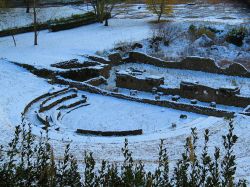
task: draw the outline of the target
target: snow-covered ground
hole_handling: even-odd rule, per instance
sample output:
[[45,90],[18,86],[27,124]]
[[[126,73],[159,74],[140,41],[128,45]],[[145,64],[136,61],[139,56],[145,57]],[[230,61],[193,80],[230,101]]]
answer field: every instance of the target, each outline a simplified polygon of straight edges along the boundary
[[[147,104],[138,103],[114,98],[110,97],[100,97],[99,95],[91,94],[87,94],[88,100],[89,105],[73,111],[70,114],[66,115],[62,122],[65,127],[70,128],[74,130],[78,128],[89,130],[117,131],[143,129],[144,135],[160,131],[165,131],[171,127],[172,123],[179,124],[184,124],[192,121],[198,118],[207,118],[200,115],[186,112],[182,112],[171,109],[155,106],[151,106]],[[184,114],[188,116],[188,118],[184,120],[180,119],[180,114]]]
[[32,100],[52,88],[52,86],[46,82],[46,81],[35,76],[29,72],[23,69],[4,60],[0,60],[0,83],[1,87],[0,96],[0,113],[1,143],[7,141],[11,138],[10,134],[12,134],[15,126],[20,124],[21,120],[21,114],[23,111],[25,106]]
[[[13,61],[47,67],[57,62],[74,58],[81,58],[80,55],[91,54],[107,49],[111,49],[115,43],[122,41],[139,41],[147,38],[150,34],[150,25],[148,22],[152,17],[146,18],[142,16],[141,19],[130,19],[119,15],[118,18],[110,20],[110,27],[105,27],[101,24],[95,24],[55,33],[51,33],[42,30],[39,34],[39,45],[34,47],[32,44],[33,40],[33,33],[20,34],[16,36],[17,43],[17,47],[14,47],[11,37],[0,38],[0,58],[4,58],[0,61],[0,124],[1,143],[6,143],[11,137],[14,127],[21,122],[21,113],[26,105],[33,99],[52,89],[53,86],[49,84],[43,79],[37,77],[27,71],[8,62]],[[124,129],[139,128],[141,127],[146,129],[146,133],[140,136],[128,137],[130,143],[130,147],[136,160],[143,160],[149,168],[157,164],[159,138],[166,139],[166,143],[171,161],[178,159],[182,150],[185,139],[189,135],[191,127],[197,127],[199,135],[208,127],[212,134],[210,148],[211,152],[215,146],[222,146],[221,136],[227,132],[227,128],[228,121],[222,118],[211,117],[188,113],[188,119],[182,123],[180,123],[179,115],[186,112],[126,101],[82,92],[90,98],[89,99],[90,105],[82,108],[73,112],[64,118],[64,125],[68,128],[73,129],[82,125],[98,129],[103,128]],[[62,132],[52,131],[50,135],[55,152],[59,158],[63,151],[62,147],[67,143],[72,141],[72,150],[79,160],[83,160],[82,156],[85,150],[93,151],[95,158],[99,161],[103,159],[111,161],[122,161],[122,155],[120,150],[123,145],[124,137],[108,137],[80,136],[71,131]],[[250,128],[250,117],[239,115],[235,118],[235,133],[240,137],[235,150],[238,164],[237,177],[246,177],[250,182],[250,140],[249,136]],[[145,68],[153,74],[158,73],[162,74],[169,79],[179,77],[178,81],[172,82],[172,86],[177,86],[180,80],[185,79],[195,79],[199,78],[200,83],[206,83],[216,86],[228,84],[231,85],[235,83],[233,78],[226,79],[224,76],[213,77],[201,72],[197,72],[193,74],[177,70],[168,70],[167,72],[145,66],[135,65],[139,68]],[[237,78],[236,83],[242,86],[242,91],[247,95],[250,89],[248,79]],[[238,23],[247,19],[238,12],[234,13],[236,18],[240,18]],[[38,135],[41,128],[34,126],[33,133]],[[171,123],[177,123],[177,128],[172,128]],[[233,19],[220,19],[228,22]],[[198,144],[201,145],[203,141],[201,139]],[[133,7],[138,11],[138,6]]]
[[33,33],[29,33],[18,35],[16,36],[17,46],[15,48],[11,37],[0,38],[0,49],[2,58],[6,58],[11,61],[15,61],[23,63],[32,64],[48,67],[51,64],[64,60],[68,60],[74,58],[80,58],[79,55],[92,54],[99,50],[109,49],[113,47],[114,44],[120,41],[138,41],[147,37],[149,32],[149,27],[144,20],[130,19],[114,19],[110,21],[110,26],[106,27],[101,24],[94,24],[65,31],[53,33],[46,31],[39,32],[38,44],[40,45],[33,47]]

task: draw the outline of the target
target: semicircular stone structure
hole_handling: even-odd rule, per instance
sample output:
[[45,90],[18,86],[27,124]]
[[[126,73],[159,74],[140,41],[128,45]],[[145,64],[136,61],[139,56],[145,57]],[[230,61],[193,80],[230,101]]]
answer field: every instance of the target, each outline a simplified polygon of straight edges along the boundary
[[[68,87],[63,89],[51,91],[38,97],[29,103],[25,108],[23,114],[23,118],[32,124],[39,126],[43,129],[49,129],[53,128],[54,130],[59,131],[62,126],[62,121],[65,116],[71,112],[80,108],[91,104],[87,101],[87,97],[81,93],[75,88]],[[99,131],[87,129],[74,129],[74,132],[81,135],[109,136],[123,136],[140,135],[143,133],[142,129],[131,130],[123,131]]]

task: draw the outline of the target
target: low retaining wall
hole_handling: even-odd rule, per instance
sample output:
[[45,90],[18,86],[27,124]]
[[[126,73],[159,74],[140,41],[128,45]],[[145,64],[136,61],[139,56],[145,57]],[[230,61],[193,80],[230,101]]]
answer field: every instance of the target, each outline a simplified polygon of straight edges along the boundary
[[53,77],[57,75],[57,73],[51,70],[50,70],[44,68],[40,68],[40,69],[28,64],[24,64],[15,62],[11,62],[14,64],[26,69],[35,75],[39,76],[40,77],[46,78],[48,79]]
[[162,85],[156,89],[159,89],[156,91],[161,92],[167,95],[180,95],[180,89],[178,88],[168,88],[167,86],[163,85]]
[[47,118],[49,117],[45,116],[45,119],[42,117],[40,113],[37,113],[37,119],[43,124],[45,129],[49,127],[50,125],[50,124]]
[[58,108],[59,110],[64,109],[69,109],[80,105],[86,103],[86,99],[82,99],[82,100],[77,101],[69,105],[64,105]]
[[40,77],[51,79],[56,76],[59,75],[65,78],[68,78],[74,80],[81,81],[85,81],[94,78],[102,76],[106,78],[108,78],[110,74],[109,73],[111,66],[104,64],[99,64],[95,66],[86,67],[70,69],[59,70],[54,71],[49,69],[43,68],[40,69],[28,64],[22,64],[14,62],[11,62],[26,69],[32,73]]
[[95,69],[91,69],[83,68],[85,69],[70,70],[63,72],[59,72],[58,74],[65,78],[67,78],[78,81],[85,81],[92,78],[100,76],[100,74],[99,70]]
[[71,89],[67,88],[68,89],[64,89],[58,92],[56,92],[52,95],[51,95],[41,103],[40,107],[43,107],[44,104],[52,99],[56,97],[64,94],[70,92],[75,92],[76,94],[76,89],[72,88]]
[[41,109],[40,107],[39,112],[43,112],[49,110],[60,103],[61,103],[67,100],[77,97],[77,94],[71,94],[73,95],[66,96],[54,102],[49,105],[45,106],[41,106]]
[[180,84],[180,88],[173,89],[171,88],[167,88],[167,87],[163,85],[159,87],[158,88],[159,91],[169,95],[179,95],[184,98],[192,99],[196,99],[203,102],[215,102],[218,104],[226,105],[228,106],[245,107],[249,105],[250,105],[250,98],[239,95],[240,91],[239,89],[235,88],[237,90],[231,90],[230,92],[230,88],[221,88],[217,89],[198,84],[194,83],[187,83],[183,82]]
[[[54,20],[43,23],[38,23],[37,26],[38,31],[48,29],[53,32],[63,30],[65,30],[82,26],[94,23],[98,22],[97,21],[95,16],[94,13],[90,12],[88,13],[82,14],[80,18],[76,18],[76,19],[70,17],[62,19],[62,21],[60,21]],[[34,31],[34,26],[32,25],[28,25],[26,26],[13,28],[2,30],[0,32],[0,37],[10,36]]]
[[62,69],[68,69],[81,68],[95,66],[100,64],[100,63],[92,61],[85,61],[84,63],[80,63],[78,59],[71,59],[71,60],[59,62],[54,64],[51,64],[51,67],[54,67]]
[[105,136],[127,136],[142,135],[143,132],[142,129],[137,130],[123,131],[95,131],[89,130],[77,129],[76,132],[77,134],[88,135]]
[[64,71],[58,72],[57,74],[65,78],[67,78],[78,81],[85,81],[94,78],[102,76],[106,78],[110,77],[109,76],[110,66],[106,65],[97,65],[99,66],[87,67],[85,68],[71,69]]
[[44,98],[48,97],[49,96],[53,96],[51,95],[57,94],[61,92],[65,91],[70,88],[65,88],[65,89],[50,93],[46,93],[36,98],[29,103],[27,104],[29,105],[26,105],[22,114],[23,115],[25,115],[30,107],[35,103]]
[[108,65],[112,64],[110,60],[100,56],[90,56],[92,55],[88,56],[87,55],[88,59],[99,62],[99,63],[106,64],[110,64]]
[[249,105],[244,109],[245,110],[241,113],[248,116],[250,116],[250,105]]
[[78,88],[80,90],[87,91],[93,93],[102,94],[100,95],[110,96],[122,99],[126,99],[132,101],[149,104],[166,107],[175,109],[180,110],[206,115],[220,117],[233,117],[235,113],[233,112],[221,110],[215,108],[189,104],[181,103],[173,101],[161,100],[157,100],[143,99],[122,94],[113,92],[106,91],[96,87],[90,85],[85,83],[82,83],[70,80],[67,80],[57,76],[54,81],[59,84],[69,85],[70,86]]
[[116,86],[125,88],[138,90],[143,91],[150,91],[150,93],[155,86],[156,88],[163,84],[164,84],[164,78],[162,77],[156,77],[158,76],[151,77],[140,75],[133,75],[129,74],[132,72],[117,72],[116,75]]
[[52,32],[56,32],[58,31],[70,29],[94,23],[98,22],[97,21],[96,16],[93,12],[89,12],[84,14],[80,16],[79,17],[79,18],[66,19],[61,21],[50,24],[49,25],[49,30]]
[[104,77],[100,76],[100,77],[93,78],[87,81],[84,81],[88,84],[89,84],[93,86],[99,86],[99,85],[107,83],[107,81]]
[[136,62],[148,64],[160,67],[169,68],[179,69],[183,69],[213,73],[229,75],[233,76],[250,77],[250,73],[245,67],[240,64],[236,63],[232,64],[227,68],[223,69],[218,66],[215,62],[214,60],[206,58],[196,57],[188,57],[183,60],[179,62],[169,62],[153,57],[147,55],[143,53],[135,52],[130,52],[128,58],[123,61],[128,62]]
[[[33,25],[29,25],[27,26],[19,27],[7,29],[5,30],[1,30],[0,33],[0,37],[10,36],[20,34],[29,32],[33,32],[34,31],[34,27]],[[45,30],[49,28],[48,24],[46,23],[42,23],[44,24],[38,24],[37,27],[38,31],[43,30]]]
[[250,105],[250,97],[245,97],[240,95],[240,89],[236,87],[234,88],[213,88],[195,83],[182,81],[180,84],[180,88],[169,88],[164,85],[164,78],[157,78],[147,79],[147,77],[142,74],[136,75],[131,75],[131,72],[124,71],[120,71],[116,73],[116,86],[118,87],[148,92],[152,92],[153,88],[157,88],[157,91],[162,92],[167,95],[179,95],[184,98],[192,99],[196,99],[203,102],[216,102],[216,103],[230,106],[243,107]]

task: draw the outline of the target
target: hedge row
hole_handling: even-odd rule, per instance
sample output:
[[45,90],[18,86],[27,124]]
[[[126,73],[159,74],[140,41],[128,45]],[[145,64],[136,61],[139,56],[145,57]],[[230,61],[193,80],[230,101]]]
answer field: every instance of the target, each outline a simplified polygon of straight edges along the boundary
[[89,12],[82,15],[73,15],[72,17],[68,18],[64,18],[57,20],[56,20],[49,25],[49,30],[53,32],[70,29],[78,27],[85,25],[90,24],[97,22],[96,16],[93,12]]
[[[48,29],[53,32],[55,32],[61,30],[71,29],[77,27],[97,22],[95,14],[92,12],[88,12],[84,14],[74,15],[71,16],[66,18],[57,19],[43,23],[38,23],[37,28],[39,30],[44,30]],[[34,27],[32,23],[31,25],[26,25],[28,26],[10,28],[5,30],[1,30],[0,33],[0,37],[10,36],[13,35],[25,33],[34,31]]]

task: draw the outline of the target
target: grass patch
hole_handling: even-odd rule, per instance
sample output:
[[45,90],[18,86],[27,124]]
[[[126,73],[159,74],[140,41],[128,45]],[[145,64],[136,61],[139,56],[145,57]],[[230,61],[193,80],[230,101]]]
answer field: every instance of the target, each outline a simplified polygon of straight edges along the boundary
[[151,20],[147,22],[150,24],[159,24],[172,22],[174,21],[170,20],[163,19],[162,21],[161,19],[159,23],[157,20]]

